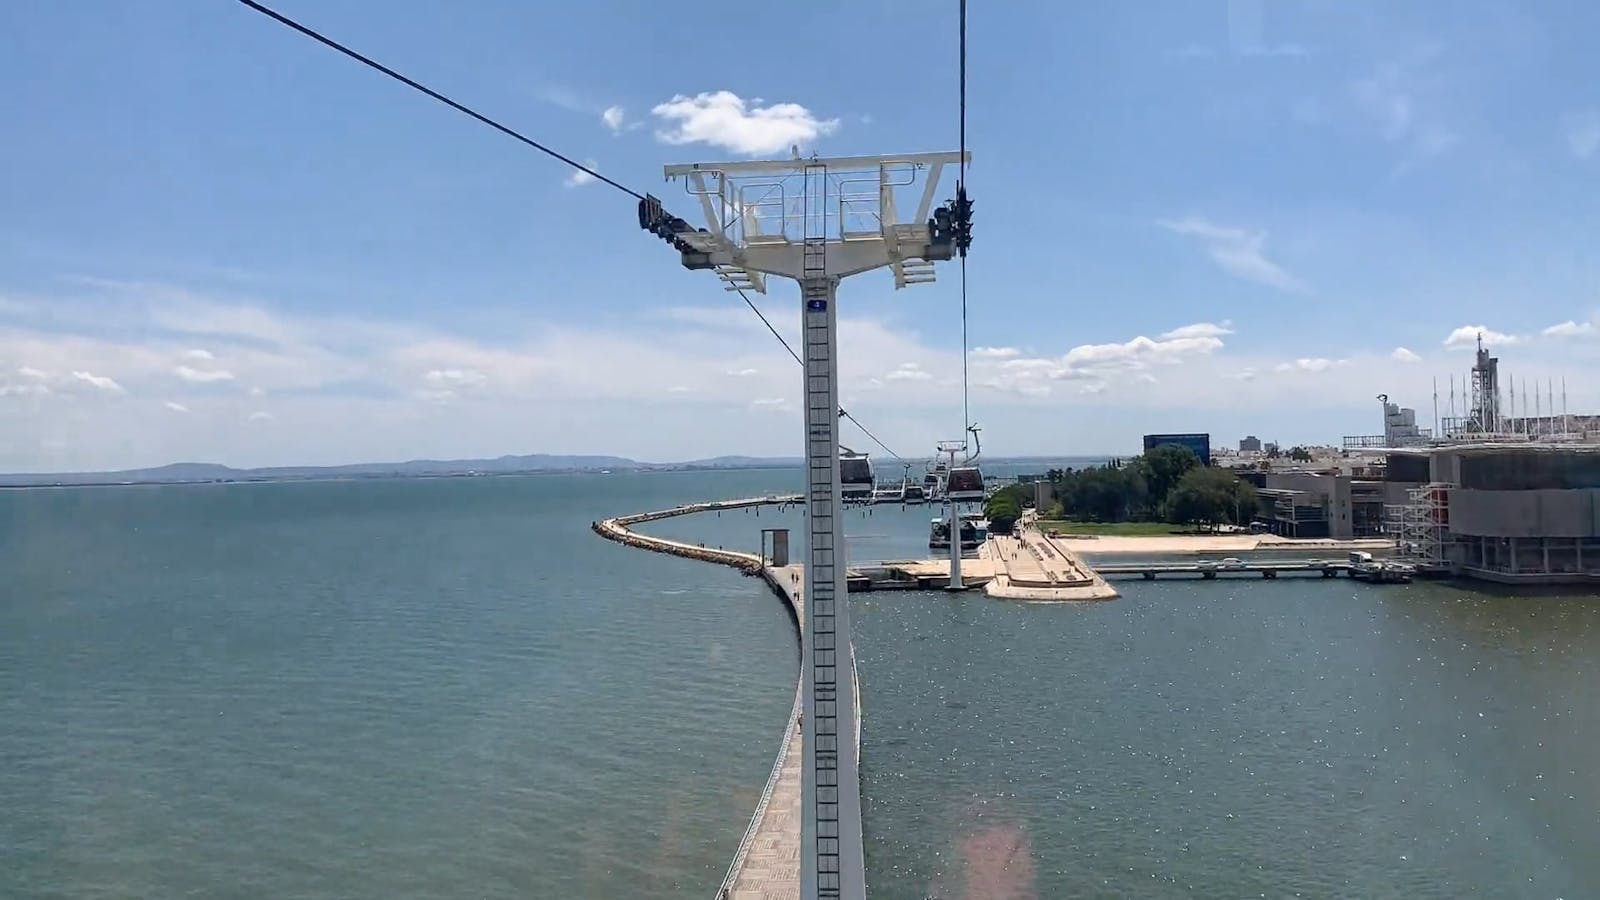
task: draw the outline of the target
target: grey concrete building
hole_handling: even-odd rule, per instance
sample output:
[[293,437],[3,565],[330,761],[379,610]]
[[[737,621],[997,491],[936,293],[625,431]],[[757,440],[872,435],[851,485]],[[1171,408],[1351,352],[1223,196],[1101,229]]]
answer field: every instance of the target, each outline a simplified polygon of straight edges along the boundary
[[1424,562],[1469,576],[1509,583],[1551,583],[1600,582],[1600,446],[1580,444],[1484,444],[1441,447],[1426,451],[1429,482],[1412,490],[1410,501],[1398,509],[1397,529],[1404,550]]

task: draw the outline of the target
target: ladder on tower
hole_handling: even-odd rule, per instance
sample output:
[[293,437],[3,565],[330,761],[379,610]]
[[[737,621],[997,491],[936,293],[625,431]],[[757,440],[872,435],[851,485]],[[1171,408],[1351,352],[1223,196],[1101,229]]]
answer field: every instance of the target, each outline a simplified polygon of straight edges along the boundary
[[810,560],[806,579],[810,594],[808,605],[812,706],[803,739],[813,743],[813,754],[815,873],[818,898],[840,898],[842,889],[841,878],[839,778],[841,724],[838,713],[840,660],[836,626],[838,574],[844,548],[835,546],[838,496],[837,441],[838,416],[836,395],[828,375],[832,370],[834,349],[830,334],[830,287],[826,267],[827,215],[827,168],[822,166],[805,167],[805,204],[802,268],[802,290],[805,306],[804,362],[807,375],[806,400],[808,435]]

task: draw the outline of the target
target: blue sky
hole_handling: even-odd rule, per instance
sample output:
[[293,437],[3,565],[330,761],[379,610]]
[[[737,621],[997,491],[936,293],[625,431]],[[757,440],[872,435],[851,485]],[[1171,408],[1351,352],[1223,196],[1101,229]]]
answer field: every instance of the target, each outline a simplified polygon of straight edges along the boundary
[[[247,465],[532,452],[613,452],[654,459],[796,452],[798,371],[758,322],[708,274],[683,271],[669,247],[637,230],[632,200],[598,183],[572,185],[568,169],[231,2],[34,2],[0,6],[0,117],[0,466],[0,470],[126,467],[192,459]],[[995,454],[1127,452],[1145,430],[1209,430],[1222,442],[1250,433],[1295,443],[1377,431],[1375,393],[1386,392],[1431,418],[1431,379],[1466,370],[1462,336],[1486,329],[1512,375],[1566,380],[1572,411],[1600,411],[1600,261],[1594,248],[1600,172],[1600,8],[1585,2],[1366,3],[1302,0],[977,4],[970,27],[969,135],[977,234],[970,265],[972,407]],[[663,163],[786,155],[792,142],[826,156],[955,147],[955,11],[896,1],[812,5],[802,29],[790,4],[574,4],[281,1],[275,7],[689,214],[689,199],[659,177]],[[895,292],[886,272],[852,278],[841,291],[844,401],[894,448],[909,456],[960,430],[958,284],[947,266],[936,284]],[[761,305],[788,331],[797,312],[796,288],[774,280]]]

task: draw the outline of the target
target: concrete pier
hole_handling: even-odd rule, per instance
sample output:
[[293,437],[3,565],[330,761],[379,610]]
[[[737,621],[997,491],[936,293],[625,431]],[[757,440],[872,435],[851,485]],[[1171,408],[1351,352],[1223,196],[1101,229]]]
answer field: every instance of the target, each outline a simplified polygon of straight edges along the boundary
[[768,496],[688,504],[668,509],[609,518],[591,524],[591,528],[600,536],[634,547],[733,567],[754,575],[761,569],[762,561],[757,554],[711,548],[698,544],[640,534],[630,530],[633,525],[696,513],[770,505],[800,504],[801,498],[797,495],[772,495]]
[[[799,900],[800,848],[802,821],[801,786],[803,761],[800,684],[797,690],[781,748],[761,798],[716,896],[716,900]],[[787,600],[799,622],[804,622],[804,574],[802,565],[763,568],[762,575],[775,592]]]
[[992,535],[980,552],[994,563],[994,577],[985,585],[985,592],[992,597],[1036,602],[1091,601],[1115,599],[1119,594],[1096,570],[1085,563],[1071,550],[1057,543],[1034,527],[1031,519],[1023,519],[1012,535]]
[[[802,758],[801,687],[798,683],[777,757],[762,793],[725,876],[715,895],[716,900],[799,900],[802,821]],[[692,504],[671,509],[605,519],[591,526],[599,535],[629,546],[734,567],[748,574],[759,574],[787,604],[799,629],[804,621],[804,566],[767,567],[757,554],[708,548],[696,544],[635,533],[629,525],[707,511],[800,502],[798,497],[776,496]],[[858,689],[852,647],[850,671],[850,689]],[[860,731],[858,719],[855,731],[858,744]]]

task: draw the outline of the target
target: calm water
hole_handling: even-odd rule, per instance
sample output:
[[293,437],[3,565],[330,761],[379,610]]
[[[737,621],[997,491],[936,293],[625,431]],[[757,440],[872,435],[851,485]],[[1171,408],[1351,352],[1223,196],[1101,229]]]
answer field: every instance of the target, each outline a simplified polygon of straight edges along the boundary
[[855,604],[865,707],[864,790],[873,897],[1247,896],[1600,897],[1600,722],[1594,684],[1600,672],[1600,597],[1579,601],[1494,599],[1431,585],[1377,588],[1337,580],[1123,583],[1124,599],[1094,606],[1027,606],[940,595],[874,595]]
[[[765,775],[794,686],[795,638],[781,607],[758,583],[712,567],[621,548],[588,534],[593,517],[702,499],[791,490],[799,473],[771,472],[8,492],[0,498],[0,897],[706,897],[719,879]],[[933,593],[858,594],[855,605],[866,720],[864,775],[869,882],[874,898],[1281,896],[1584,897],[1600,895],[1600,701],[1600,599],[1516,599],[1429,585],[1384,587],[1287,577],[1279,581],[1123,582],[1124,600],[1081,607],[1019,605]],[[876,508],[848,520],[855,560],[924,555],[929,511]],[[723,546],[752,547],[758,527],[799,527],[799,517],[767,511],[658,522],[656,531]]]
[[562,477],[0,491],[0,897],[479,898],[708,896],[721,877],[766,776],[792,696],[797,650],[787,614],[755,581],[697,563],[628,550],[589,533],[591,518],[722,495],[792,488],[792,473]]

